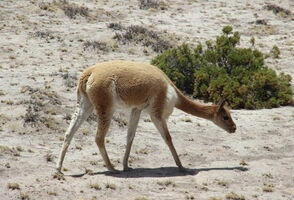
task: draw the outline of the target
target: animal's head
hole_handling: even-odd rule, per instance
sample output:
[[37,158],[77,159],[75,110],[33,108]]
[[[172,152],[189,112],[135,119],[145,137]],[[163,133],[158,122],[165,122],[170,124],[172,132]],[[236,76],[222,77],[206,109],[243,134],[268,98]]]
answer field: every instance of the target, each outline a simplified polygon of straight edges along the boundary
[[236,126],[232,118],[231,117],[229,109],[225,106],[225,103],[226,101],[223,97],[218,103],[216,106],[216,113],[215,111],[213,122],[218,126],[226,131],[230,133],[234,133],[236,130]]

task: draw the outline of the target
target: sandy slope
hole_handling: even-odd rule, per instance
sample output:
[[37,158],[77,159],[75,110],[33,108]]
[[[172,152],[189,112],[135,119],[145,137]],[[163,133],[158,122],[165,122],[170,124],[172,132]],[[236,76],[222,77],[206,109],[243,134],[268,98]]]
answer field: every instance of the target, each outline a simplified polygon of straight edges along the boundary
[[[191,172],[186,174],[179,173],[167,148],[147,116],[141,118],[131,154],[130,165],[135,169],[129,172],[114,174],[107,173],[94,141],[96,123],[92,120],[88,120],[76,135],[65,158],[64,167],[66,168],[64,180],[54,177],[54,168],[62,142],[62,138],[70,120],[64,119],[73,112],[75,101],[75,81],[81,70],[90,65],[104,60],[121,59],[149,62],[156,54],[151,48],[133,44],[122,44],[112,39],[116,32],[106,27],[110,22],[120,22],[123,26],[140,25],[159,32],[164,32],[168,38],[176,43],[204,41],[219,35],[222,27],[231,24],[242,36],[242,45],[247,45],[251,37],[256,37],[256,46],[264,52],[269,52],[273,45],[277,45],[281,51],[281,59],[267,59],[267,65],[279,71],[294,75],[293,60],[294,29],[293,16],[283,17],[264,9],[265,1],[227,1],[223,0],[201,1],[168,1],[166,10],[140,10],[137,1],[82,1],[71,1],[90,9],[90,17],[76,16],[75,20],[67,17],[61,9],[55,8],[51,11],[41,9],[45,1],[22,1],[2,0],[0,4],[0,156],[0,199],[110,199],[224,199],[232,192],[247,199],[264,199],[287,200],[294,199],[294,107],[286,107],[269,110],[247,111],[243,110],[231,111],[238,127],[236,134],[228,134],[216,127],[210,122],[190,116],[176,110],[169,120],[169,127],[182,162]],[[118,169],[122,169],[122,159],[125,146],[126,126],[119,126],[118,122],[114,122],[107,138],[107,148],[111,158]],[[83,48],[84,41],[103,41],[108,45],[108,52]],[[267,2],[292,10],[294,6],[293,1],[272,0]],[[34,117],[39,120],[33,127],[23,121],[27,113],[40,115]],[[124,110],[115,115],[118,120],[122,124],[128,117]],[[268,25],[255,25],[257,19],[265,19]],[[10,183],[19,183],[19,189],[8,189]],[[32,112],[27,111],[29,106],[36,110]]]

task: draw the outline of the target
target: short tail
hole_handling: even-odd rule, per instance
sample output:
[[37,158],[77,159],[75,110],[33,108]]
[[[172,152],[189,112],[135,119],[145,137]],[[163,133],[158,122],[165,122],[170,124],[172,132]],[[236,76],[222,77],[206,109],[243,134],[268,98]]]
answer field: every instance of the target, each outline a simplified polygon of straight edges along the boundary
[[91,74],[91,71],[84,71],[80,77],[78,82],[77,89],[77,100],[79,104],[80,98],[81,100],[81,95],[83,95],[87,97],[87,94],[86,89],[88,80]]

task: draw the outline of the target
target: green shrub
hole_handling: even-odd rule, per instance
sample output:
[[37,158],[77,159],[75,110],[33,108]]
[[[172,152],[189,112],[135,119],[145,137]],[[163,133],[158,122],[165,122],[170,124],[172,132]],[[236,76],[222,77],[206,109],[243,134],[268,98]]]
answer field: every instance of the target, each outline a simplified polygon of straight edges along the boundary
[[200,43],[194,48],[190,48],[186,43],[176,48],[170,49],[159,55],[154,58],[151,63],[162,69],[176,85],[180,89],[186,93],[207,101],[217,102],[221,96],[225,97],[232,108],[239,109],[256,109],[277,107],[281,105],[291,104],[293,92],[290,84],[291,80],[291,76],[282,73],[278,75],[274,70],[267,68],[264,64],[265,55],[257,49],[255,49],[251,37],[251,48],[243,48],[237,47],[240,41],[240,36],[238,32],[233,32],[232,27],[228,26],[223,28],[223,33],[215,39],[217,41],[206,41],[205,47]]
[[193,92],[194,85],[194,81],[195,65],[194,56],[192,50],[186,44],[182,44],[184,45],[166,51],[162,54],[158,56],[153,60],[152,59],[152,63],[162,69],[179,88],[184,91],[190,94]]

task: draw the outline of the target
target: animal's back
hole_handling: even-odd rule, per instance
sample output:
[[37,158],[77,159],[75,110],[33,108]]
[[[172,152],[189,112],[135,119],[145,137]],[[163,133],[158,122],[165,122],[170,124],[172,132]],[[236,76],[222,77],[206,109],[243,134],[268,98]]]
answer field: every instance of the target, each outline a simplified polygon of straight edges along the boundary
[[125,61],[111,61],[97,64],[85,70],[82,76],[85,76],[89,75],[87,82],[88,91],[94,93],[99,96],[97,98],[105,96],[107,92],[111,92],[118,96],[124,103],[130,106],[134,106],[141,105],[149,101],[155,96],[161,95],[165,95],[168,85],[168,79],[164,73],[156,67],[151,65],[137,62]]

